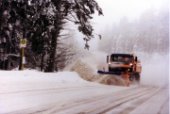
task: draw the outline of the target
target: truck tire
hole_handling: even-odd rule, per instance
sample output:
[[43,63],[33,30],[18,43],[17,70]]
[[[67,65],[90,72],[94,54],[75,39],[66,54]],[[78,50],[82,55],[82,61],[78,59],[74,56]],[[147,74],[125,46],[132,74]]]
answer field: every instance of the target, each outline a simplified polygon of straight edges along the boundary
[[140,80],[140,74],[138,73],[136,73],[135,78],[135,79],[138,83]]
[[135,75],[131,74],[129,78],[129,80],[133,82],[135,78]]
[[108,70],[110,72],[112,72],[112,68],[109,67]]

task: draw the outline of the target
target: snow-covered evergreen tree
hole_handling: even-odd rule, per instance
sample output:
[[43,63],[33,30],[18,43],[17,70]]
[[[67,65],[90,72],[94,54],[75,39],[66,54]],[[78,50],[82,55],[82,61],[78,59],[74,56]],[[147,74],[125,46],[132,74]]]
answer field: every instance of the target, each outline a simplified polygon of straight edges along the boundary
[[[61,31],[63,30],[64,23],[70,21],[77,25],[79,31],[85,36],[84,39],[86,43],[84,47],[89,48],[88,42],[93,36],[93,29],[89,21],[92,17],[91,15],[95,13],[95,9],[101,16],[102,12],[101,9],[95,1],[96,0],[44,0],[1,0],[0,3],[0,44],[1,56],[3,58],[8,54],[12,53],[19,54],[19,41],[21,38],[25,38],[29,41],[26,50],[27,62],[30,63],[31,61],[33,67],[37,67],[40,61],[41,63],[41,68],[48,72],[51,72],[58,69],[55,66],[55,62],[57,47],[57,41],[59,40]],[[43,67],[42,62],[46,62],[46,67]],[[44,61],[45,56],[48,58]]]

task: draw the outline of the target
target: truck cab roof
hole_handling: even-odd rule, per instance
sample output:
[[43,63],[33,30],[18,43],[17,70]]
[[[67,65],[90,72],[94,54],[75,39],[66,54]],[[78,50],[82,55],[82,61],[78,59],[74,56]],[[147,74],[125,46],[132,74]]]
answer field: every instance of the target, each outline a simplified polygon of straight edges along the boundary
[[115,54],[111,54],[111,56],[116,56],[129,57],[133,57],[133,54],[127,54],[117,53],[113,53]]

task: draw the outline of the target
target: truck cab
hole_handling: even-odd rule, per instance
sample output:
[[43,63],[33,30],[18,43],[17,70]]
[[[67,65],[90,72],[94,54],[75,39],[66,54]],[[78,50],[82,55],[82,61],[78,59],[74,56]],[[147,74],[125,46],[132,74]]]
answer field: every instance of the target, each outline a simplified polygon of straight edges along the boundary
[[135,79],[137,81],[141,80],[140,79],[140,78],[141,68],[142,70],[141,64],[137,57],[138,56],[136,56],[133,54],[125,54],[115,53],[107,56],[108,72],[111,72],[109,73],[120,75],[125,72],[128,72],[130,76],[130,80],[133,81]]

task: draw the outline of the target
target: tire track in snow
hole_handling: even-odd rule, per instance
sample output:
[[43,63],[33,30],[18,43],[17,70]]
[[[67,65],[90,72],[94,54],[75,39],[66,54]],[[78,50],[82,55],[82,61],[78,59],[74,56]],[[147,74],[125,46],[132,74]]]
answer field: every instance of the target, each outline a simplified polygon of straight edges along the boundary
[[[66,108],[60,109],[58,110],[54,108],[54,111],[52,111],[48,113],[45,114],[56,114],[54,113],[61,114],[66,114],[71,112],[71,114],[83,113],[88,114],[96,114],[106,109],[102,107],[105,107],[105,105],[108,110],[108,107],[107,107],[110,103],[111,102],[121,102],[119,103],[125,102],[121,100],[124,99],[128,100],[126,99],[131,96],[135,97],[136,95],[140,96],[138,94],[145,93],[149,91],[154,88],[141,88],[139,91],[139,88],[135,88],[137,89],[133,89],[135,90],[134,92],[132,88],[132,90],[128,91],[123,91],[119,93],[107,94],[109,95],[104,96],[101,98],[95,98],[92,100],[83,100],[85,101],[81,103],[76,105],[77,106],[64,107]],[[127,94],[123,94],[127,92],[128,92],[130,93]],[[94,106],[96,106],[95,108],[91,108]],[[107,103],[103,105],[102,104],[102,103]],[[143,91],[140,93],[141,89]]]
[[[70,99],[70,101],[67,101],[66,104],[61,104],[61,105],[57,103],[48,104],[41,106],[40,106],[29,108],[22,110],[10,113],[8,114],[23,114],[24,111],[24,114],[116,114],[114,113],[110,113],[115,111],[113,110],[124,106],[121,111],[120,109],[117,114],[127,114],[136,108],[137,107],[130,106],[132,107],[126,107],[127,104],[137,105],[141,104],[148,99],[156,92],[158,91],[158,89],[153,87],[133,87],[135,88],[131,88],[123,90],[111,92],[109,94],[107,93],[102,95],[98,95],[96,96],[83,98],[75,100]],[[79,89],[74,91],[75,92],[82,90],[80,87]],[[97,87],[94,87],[94,91],[96,88]],[[40,108],[38,109],[37,107],[38,107]]]
[[115,108],[103,114],[128,114],[133,110],[136,108],[138,107],[136,106],[143,105],[141,104],[145,102],[154,96],[157,96],[155,95],[163,90],[157,89],[159,90],[154,90],[147,93],[148,94],[143,94],[145,95],[138,97],[140,98],[134,99],[133,99],[125,103],[124,103],[117,108]]
[[[127,92],[129,91],[137,89],[138,91],[137,87],[132,87],[134,88],[128,88],[128,89],[110,92],[108,96],[108,92],[101,95],[96,95],[92,97],[91,96],[91,95],[88,97],[74,100],[70,99],[70,101],[66,101],[71,103],[69,105],[69,103],[61,105],[57,105],[58,103],[49,104],[41,106],[39,106],[43,108],[37,110],[38,105],[37,107],[28,108],[23,110],[22,110],[10,113],[12,114],[16,114],[24,112],[24,114],[36,114],[34,113],[40,114],[38,113],[42,114],[40,113],[48,114],[52,112],[54,114],[53,112],[60,111],[67,109],[69,109],[83,104],[95,101],[99,99],[103,99],[110,96],[110,94],[123,94],[126,90]],[[77,91],[78,90],[74,91],[74,92],[85,91],[87,90],[82,90],[82,88],[78,88],[80,89]],[[96,87],[92,88],[95,90],[96,90]],[[85,93],[89,94],[86,92],[85,92]],[[98,89],[100,88],[99,86]],[[68,95],[69,97],[69,92]],[[27,112],[29,113],[26,113]]]
[[[132,101],[141,98],[139,97],[143,97],[143,95],[145,95],[149,93],[152,93],[156,91],[155,88],[152,88],[139,92],[138,93],[123,97],[119,99],[113,100],[112,103],[108,104],[105,106],[103,106],[93,111],[87,113],[90,114],[107,114],[107,112],[109,112],[114,109],[116,109],[121,106]],[[117,111],[116,114],[118,114]],[[110,113],[113,114],[115,113]]]
[[166,100],[160,108],[159,112],[156,114],[161,114],[161,113],[163,109],[163,108],[167,106],[167,101],[169,101],[169,98],[166,99]]
[[53,88],[39,89],[35,89],[21,90],[9,92],[1,92],[0,94],[15,94],[26,93],[39,92],[55,91],[57,90],[58,92],[62,92],[63,90],[63,92],[67,91],[78,90],[81,88],[81,89],[88,88],[94,88],[94,86],[84,86],[82,87],[79,86],[75,87],[70,87],[72,88],[68,87],[58,88]]
[[[168,114],[169,112],[169,105],[165,107],[164,106],[165,104],[169,104],[169,101],[166,100],[169,99],[169,96],[167,92],[167,89],[163,89],[162,87],[162,90],[146,101],[135,109],[136,110],[131,111],[131,113],[129,114],[144,114],[142,113],[149,114],[160,114],[158,113],[163,114]],[[146,112],[141,112],[144,111]]]

